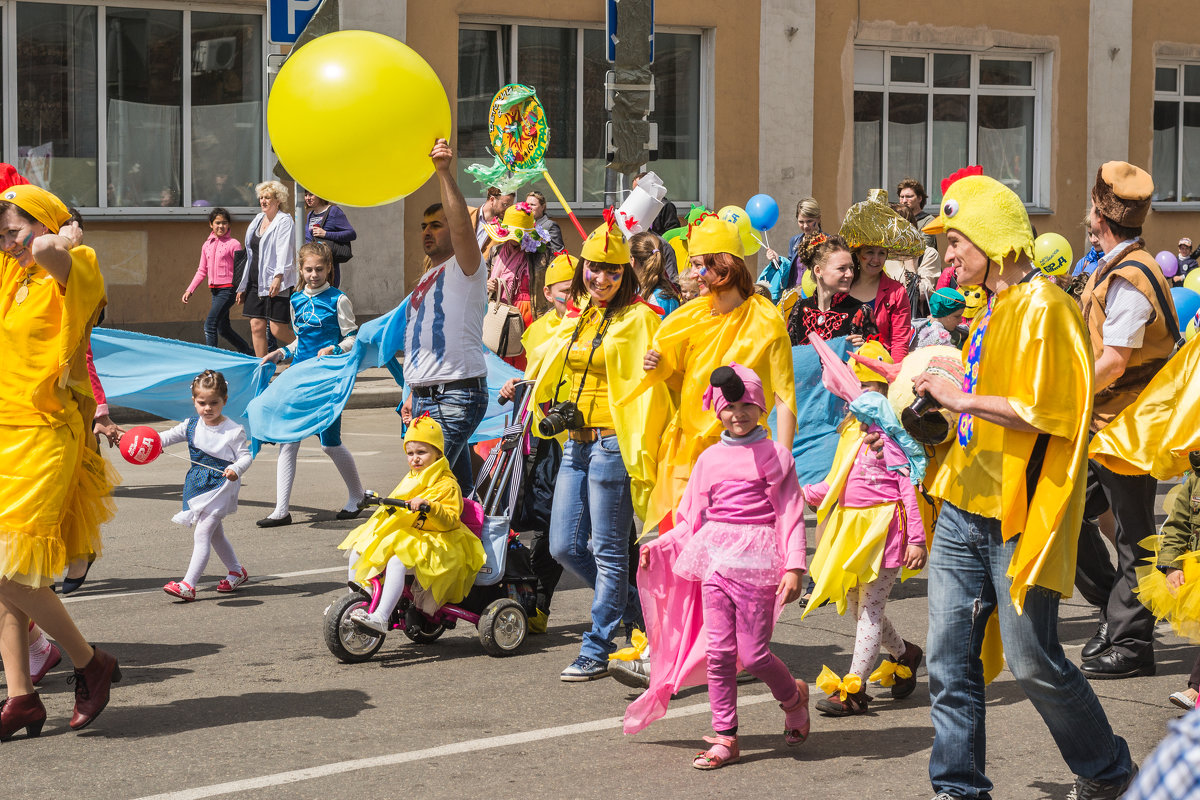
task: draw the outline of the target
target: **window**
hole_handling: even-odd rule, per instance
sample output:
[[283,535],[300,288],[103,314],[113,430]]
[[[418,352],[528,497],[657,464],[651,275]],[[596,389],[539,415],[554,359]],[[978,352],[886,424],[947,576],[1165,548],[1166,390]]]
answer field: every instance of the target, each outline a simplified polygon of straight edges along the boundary
[[1154,180],[1153,202],[1200,202],[1200,64],[1157,64],[1155,72],[1155,97],[1153,119],[1152,162],[1152,176]]
[[20,2],[5,7],[0,49],[16,53],[12,108],[6,108],[1,130],[16,130],[16,141],[3,141],[3,156],[32,181],[57,193],[66,203],[88,210],[146,213],[150,209],[218,205],[241,207],[254,205],[253,185],[263,178],[263,14],[215,13],[192,8]]
[[[598,28],[558,27],[522,23],[507,25],[467,25],[459,30],[459,72],[457,126],[459,185],[467,197],[481,197],[481,188],[464,169],[472,163],[491,163],[487,126],[491,98],[502,85],[520,82],[534,87],[547,114],[551,135],[544,163],[570,205],[593,209],[612,203],[616,177],[606,169],[605,132],[609,114],[604,107],[604,79],[611,66],[605,59],[604,31]],[[655,35],[655,99],[650,121],[658,124],[658,158],[648,166],[661,176],[672,200],[678,204],[701,199],[704,126],[701,118],[702,34],[659,31]],[[541,190],[552,203],[554,195],[544,180],[529,184],[520,191]]]
[[1048,156],[1048,127],[1040,119],[1045,90],[1048,56],[986,53],[938,52],[855,48],[854,135],[854,199],[863,199],[870,188],[885,187],[891,192],[901,179],[914,176],[926,186],[931,206],[941,202],[940,179],[968,164],[983,164],[984,172],[1011,187],[1027,205],[1042,205],[1046,192],[1041,161]]

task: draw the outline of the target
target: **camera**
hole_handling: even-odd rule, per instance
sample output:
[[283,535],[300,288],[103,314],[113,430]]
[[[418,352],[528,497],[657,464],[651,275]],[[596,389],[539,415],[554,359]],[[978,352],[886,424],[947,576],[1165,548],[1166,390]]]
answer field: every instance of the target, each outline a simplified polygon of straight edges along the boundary
[[1200,451],[1193,451],[1189,453],[1189,461],[1194,472],[1200,475]]
[[584,421],[583,416],[574,402],[564,401],[553,406],[547,410],[543,419],[538,423],[539,433],[544,437],[549,438],[568,430],[572,430],[584,427]]

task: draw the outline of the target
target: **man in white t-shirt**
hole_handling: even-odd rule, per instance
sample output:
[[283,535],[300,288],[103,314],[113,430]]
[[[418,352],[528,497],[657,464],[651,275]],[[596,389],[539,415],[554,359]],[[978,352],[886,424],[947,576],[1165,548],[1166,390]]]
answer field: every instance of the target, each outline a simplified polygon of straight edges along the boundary
[[474,482],[468,441],[483,418],[488,403],[487,370],[481,331],[486,309],[486,271],[481,268],[481,256],[463,195],[456,184],[452,167],[454,156],[447,142],[439,139],[431,153],[443,201],[426,208],[421,225],[423,249],[431,264],[411,294],[404,340],[404,377],[412,392],[401,407],[401,416],[407,425],[413,418],[427,413],[442,426],[445,442],[444,452],[465,494],[470,491]]

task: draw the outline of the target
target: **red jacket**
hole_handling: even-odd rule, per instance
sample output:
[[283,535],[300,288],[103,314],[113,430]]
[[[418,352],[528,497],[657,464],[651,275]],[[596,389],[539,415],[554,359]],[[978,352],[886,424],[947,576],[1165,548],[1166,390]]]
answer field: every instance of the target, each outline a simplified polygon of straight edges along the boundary
[[879,332],[879,340],[889,352],[897,364],[907,355],[913,330],[910,304],[905,286],[885,275],[881,275],[874,306],[874,319]]

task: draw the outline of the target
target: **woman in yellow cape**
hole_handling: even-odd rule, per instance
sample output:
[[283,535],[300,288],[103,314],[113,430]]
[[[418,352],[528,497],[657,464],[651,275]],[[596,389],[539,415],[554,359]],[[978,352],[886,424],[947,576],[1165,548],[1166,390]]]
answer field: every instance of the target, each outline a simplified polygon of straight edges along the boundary
[[793,440],[796,426],[796,406],[791,346],[784,321],[770,301],[754,293],[751,276],[743,260],[744,251],[736,227],[709,213],[692,224],[688,236],[688,253],[710,293],[691,301],[665,319],[644,359],[647,370],[637,386],[619,402],[628,405],[643,402],[649,390],[666,386],[678,395],[677,410],[661,428],[646,425],[646,448],[657,451],[657,471],[644,520],[648,526],[660,525],[679,503],[692,468],[700,454],[719,440],[722,428],[717,418],[700,410],[710,374],[717,368],[735,361],[754,371],[762,381],[769,411],[777,407],[777,440],[787,445]]
[[[574,305],[541,345],[530,353],[525,379],[533,381],[535,429],[543,438],[566,433],[567,439],[555,487],[549,531],[553,558],[594,588],[591,628],[586,632],[579,657],[559,675],[563,681],[584,681],[608,675],[608,655],[615,649],[612,640],[620,622],[640,623],[640,607],[629,585],[629,552],[634,513],[644,517],[656,470],[657,442],[647,433],[661,431],[673,408],[667,388],[661,385],[622,406],[615,399],[629,395],[643,374],[641,360],[661,322],[656,312],[638,297],[638,280],[630,262],[629,248],[609,211],[605,220],[585,242],[570,286]],[[542,404],[555,404],[555,412],[546,417]]]
[[[470,590],[478,572],[485,562],[485,554],[480,539],[461,523],[463,501],[460,487],[443,453],[444,441],[441,426],[428,415],[414,419],[405,435],[404,444],[411,470],[388,496],[412,502],[407,510],[384,506],[348,535],[338,548],[350,551],[350,580],[365,584],[372,577],[386,573],[380,600],[373,614],[352,615],[352,619],[375,631],[386,633],[388,620],[403,591],[406,574],[410,569],[429,601],[419,604],[426,613],[432,614],[444,604],[462,600]],[[422,502],[430,507],[426,512],[419,511]]]
[[70,560],[100,552],[100,527],[115,511],[110,495],[115,476],[96,450],[89,432],[95,408],[86,367],[86,352],[91,328],[105,301],[104,284],[94,252],[81,244],[82,235],[62,201],[34,185],[15,185],[0,192],[0,226],[5,254],[0,259],[0,351],[5,354],[0,371],[0,391],[7,405],[0,429],[0,606],[0,656],[3,660],[9,699],[0,706],[0,742],[22,728],[37,736],[47,715],[30,679],[27,636],[31,618],[66,650],[76,668],[76,703],[71,728],[88,726],[107,704],[110,684],[121,676],[114,657],[88,645],[50,585]]

